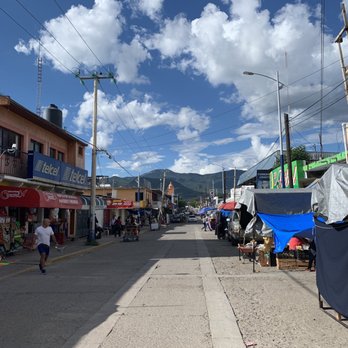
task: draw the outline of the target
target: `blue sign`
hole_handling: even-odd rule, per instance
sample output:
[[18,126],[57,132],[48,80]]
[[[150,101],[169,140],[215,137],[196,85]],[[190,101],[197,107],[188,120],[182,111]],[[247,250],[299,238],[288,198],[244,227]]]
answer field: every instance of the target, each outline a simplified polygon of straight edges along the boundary
[[71,184],[79,186],[86,187],[88,186],[88,174],[87,170],[72,166],[68,164],[61,162],[61,182],[67,184]]
[[88,187],[88,171],[65,163],[41,154],[42,153],[36,152],[28,152],[28,178],[39,179],[53,183],[57,184],[61,183],[64,184],[68,184],[71,186],[77,186],[83,188]]

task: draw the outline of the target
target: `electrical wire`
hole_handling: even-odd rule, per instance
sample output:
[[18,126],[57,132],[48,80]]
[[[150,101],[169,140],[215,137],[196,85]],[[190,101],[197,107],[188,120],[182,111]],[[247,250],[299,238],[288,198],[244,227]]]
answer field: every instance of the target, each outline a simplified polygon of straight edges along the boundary
[[71,69],[66,66],[52,53],[41,43],[40,39],[39,39],[32,34],[23,26],[12,16],[5,10],[1,7],[0,6],[0,10],[5,14],[18,26],[24,31],[33,39],[38,42],[45,51],[55,60],[66,70],[70,72],[74,75],[77,75]]

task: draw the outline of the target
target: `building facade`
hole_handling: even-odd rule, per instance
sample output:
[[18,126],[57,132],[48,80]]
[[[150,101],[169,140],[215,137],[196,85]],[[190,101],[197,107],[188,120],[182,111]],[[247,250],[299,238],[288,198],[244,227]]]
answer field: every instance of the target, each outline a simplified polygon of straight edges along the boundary
[[55,105],[51,105],[45,112],[45,119],[33,113],[7,96],[0,96],[0,238],[0,245],[5,245],[6,250],[13,241],[14,236],[32,234],[39,223],[46,217],[51,219],[53,228],[62,240],[76,235],[76,211],[82,208],[81,194],[88,185],[88,173],[85,169],[85,149],[88,144],[69,133],[62,128],[62,113]]

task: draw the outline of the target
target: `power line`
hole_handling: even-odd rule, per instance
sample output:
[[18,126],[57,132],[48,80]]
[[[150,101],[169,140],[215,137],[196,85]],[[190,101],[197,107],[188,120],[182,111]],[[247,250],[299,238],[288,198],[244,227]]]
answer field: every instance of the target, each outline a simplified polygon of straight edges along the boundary
[[[40,39],[39,39],[32,34],[24,27],[13,17],[5,10],[4,9],[0,7],[0,10],[5,14],[18,26],[29,35],[29,36],[40,44]],[[75,74],[71,69],[66,66],[52,53],[43,45],[41,43],[41,47],[44,48],[47,53],[62,66],[65,70],[70,71],[74,76]]]

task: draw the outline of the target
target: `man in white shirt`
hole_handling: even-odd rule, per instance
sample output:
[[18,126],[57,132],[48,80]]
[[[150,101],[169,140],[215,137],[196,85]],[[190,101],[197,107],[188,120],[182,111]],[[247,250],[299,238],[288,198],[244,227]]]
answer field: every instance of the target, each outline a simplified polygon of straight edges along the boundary
[[40,254],[40,261],[39,265],[40,271],[44,274],[46,273],[45,266],[46,263],[49,255],[50,247],[50,239],[52,238],[56,245],[58,244],[54,235],[54,233],[50,225],[50,219],[46,218],[45,218],[41,226],[37,227],[35,231],[35,235],[37,240],[38,247],[37,247]]

